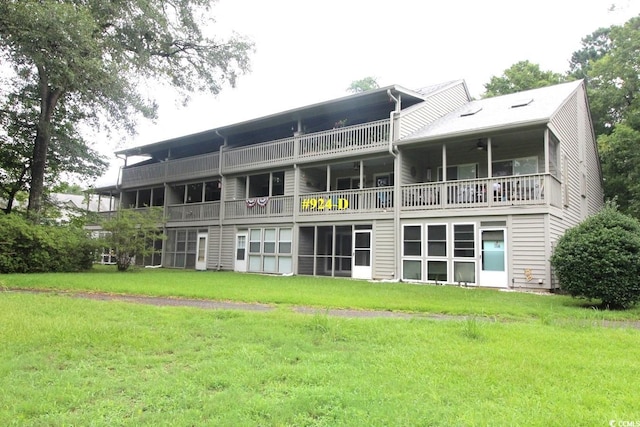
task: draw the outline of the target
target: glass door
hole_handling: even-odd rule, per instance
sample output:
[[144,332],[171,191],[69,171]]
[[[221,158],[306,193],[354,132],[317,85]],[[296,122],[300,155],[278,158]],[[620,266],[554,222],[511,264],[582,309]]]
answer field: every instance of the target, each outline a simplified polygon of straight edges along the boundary
[[482,244],[481,257],[480,286],[489,287],[508,287],[508,279],[506,257],[507,253],[506,248],[506,229],[490,229],[492,230],[483,229],[481,232],[481,240]]
[[360,279],[372,279],[372,265],[371,260],[372,256],[371,252],[371,230],[354,230],[353,239],[353,260],[352,277]]

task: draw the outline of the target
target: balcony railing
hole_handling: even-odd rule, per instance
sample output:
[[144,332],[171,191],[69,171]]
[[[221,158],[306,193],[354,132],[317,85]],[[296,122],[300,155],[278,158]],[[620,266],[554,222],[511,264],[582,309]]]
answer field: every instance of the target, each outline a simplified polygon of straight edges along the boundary
[[552,175],[538,174],[507,177],[498,177],[478,179],[404,185],[401,190],[402,210],[411,210],[490,207],[522,205],[548,205],[559,206],[560,184]]
[[360,153],[364,150],[387,147],[390,125],[389,119],[380,121],[351,126],[303,135],[299,137],[299,157],[304,159],[319,157],[323,157],[335,153],[345,153],[356,152]]
[[256,197],[243,200],[237,200],[225,201],[225,219],[234,219],[264,217],[284,217],[293,215],[293,196],[273,196],[271,197]]
[[213,202],[195,203],[183,205],[171,205],[167,207],[167,219],[169,222],[174,221],[191,221],[220,219],[220,201]]
[[393,207],[393,187],[379,187],[360,190],[350,190],[310,193],[299,196],[298,211],[300,215],[345,214],[368,213],[392,211]]
[[165,182],[219,175],[219,152],[201,155],[173,160],[168,160],[164,162],[147,165],[127,167],[122,169],[122,176],[121,187],[128,188],[160,184]]

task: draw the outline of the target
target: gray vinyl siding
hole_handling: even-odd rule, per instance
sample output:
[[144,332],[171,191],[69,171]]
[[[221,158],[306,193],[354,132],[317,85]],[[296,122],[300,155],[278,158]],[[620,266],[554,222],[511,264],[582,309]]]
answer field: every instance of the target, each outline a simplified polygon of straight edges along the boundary
[[285,195],[293,195],[295,190],[295,170],[293,169],[287,169],[286,171],[285,169],[284,187],[284,191]]
[[400,139],[433,122],[439,118],[469,102],[468,94],[463,83],[462,82],[452,87],[443,90],[439,93],[429,96],[429,98],[423,102],[406,110],[400,115],[398,136]]
[[[511,238],[511,268],[510,275],[513,280],[512,284],[515,288],[540,289],[546,288],[548,284],[546,280],[549,268],[547,257],[547,241],[545,237],[545,219],[544,215],[514,215],[511,219],[511,226],[509,231]],[[527,280],[525,274],[525,270],[531,270],[532,280]],[[538,284],[540,278],[545,282],[542,286]]]
[[233,270],[233,266],[235,250],[235,227],[225,227],[213,226],[209,228],[209,236],[207,258],[207,270]]
[[207,261],[206,269],[210,270],[214,270],[218,269],[219,262],[218,261],[219,255],[220,227],[215,227],[211,226],[213,227],[209,227],[208,234]]
[[373,232],[373,267],[372,276],[374,280],[391,279],[395,279],[396,263],[396,256],[397,252],[395,243],[394,221],[390,220],[381,220],[374,223]]
[[[560,141],[560,156],[559,160],[563,190],[563,207],[557,214],[551,213],[547,221],[548,225],[548,256],[552,254],[559,238],[569,229],[580,223],[588,216],[598,212],[603,207],[603,197],[602,180],[596,142],[592,127],[584,85],[581,85],[553,117],[549,126]],[[549,288],[556,288],[558,285],[549,264]]]

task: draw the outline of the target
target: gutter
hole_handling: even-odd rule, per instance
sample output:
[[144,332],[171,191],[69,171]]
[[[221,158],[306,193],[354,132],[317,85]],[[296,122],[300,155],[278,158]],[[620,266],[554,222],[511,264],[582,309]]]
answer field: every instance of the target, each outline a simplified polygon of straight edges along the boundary
[[400,110],[400,100],[394,96],[388,88],[387,93],[391,100],[395,101],[395,109],[390,112],[390,119],[389,142],[388,150],[394,159],[394,176],[395,174],[394,185],[393,209],[394,215],[394,232],[393,247],[395,255],[394,264],[394,268],[392,273],[394,279],[399,280],[401,275],[400,270],[401,261],[398,247],[399,245],[398,240],[400,235],[400,209],[399,202],[401,201],[400,192],[400,178],[398,160],[398,153],[394,147],[394,136],[395,132],[394,125],[395,116]]
[[227,139],[220,134],[219,130],[216,129],[215,132],[219,137],[223,139],[223,143],[220,148],[219,153],[219,173],[221,178],[220,182],[222,187],[221,190],[220,211],[219,216],[219,231],[218,254],[217,271],[221,271],[222,244],[223,239],[222,236],[223,231],[224,209],[224,197],[223,197],[226,185],[223,182],[224,178],[223,171],[223,151],[226,146],[227,148]]

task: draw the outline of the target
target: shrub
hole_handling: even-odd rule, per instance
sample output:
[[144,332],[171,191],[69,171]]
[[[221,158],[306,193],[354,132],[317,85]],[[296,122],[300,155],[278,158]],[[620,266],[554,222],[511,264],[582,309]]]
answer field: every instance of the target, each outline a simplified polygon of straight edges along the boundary
[[74,226],[46,225],[33,224],[16,214],[0,215],[0,273],[62,272],[85,270],[91,268],[98,242],[91,240],[84,229]]
[[560,282],[561,288],[573,296],[601,300],[602,304],[610,308],[629,308],[640,300],[640,223],[635,219],[618,212],[614,206],[608,205],[599,213],[589,218],[577,226],[567,231],[559,240],[551,259],[551,263]]

